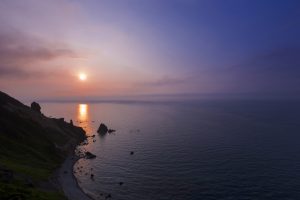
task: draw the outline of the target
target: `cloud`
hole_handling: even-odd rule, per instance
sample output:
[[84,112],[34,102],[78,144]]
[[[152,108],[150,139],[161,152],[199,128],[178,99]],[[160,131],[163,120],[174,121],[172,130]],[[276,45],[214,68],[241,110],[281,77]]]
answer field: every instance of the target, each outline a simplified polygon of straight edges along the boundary
[[33,76],[38,77],[51,75],[53,72],[48,72],[43,69],[42,64],[46,62],[53,61],[57,59],[76,58],[78,57],[77,53],[66,45],[58,43],[52,43],[44,40],[40,38],[35,37],[13,29],[4,30],[0,31],[0,77],[17,78],[25,78]]
[[21,69],[23,68],[11,67],[7,67],[0,65],[0,77],[16,77],[20,78],[24,77],[22,78],[28,77],[32,75],[32,72]]

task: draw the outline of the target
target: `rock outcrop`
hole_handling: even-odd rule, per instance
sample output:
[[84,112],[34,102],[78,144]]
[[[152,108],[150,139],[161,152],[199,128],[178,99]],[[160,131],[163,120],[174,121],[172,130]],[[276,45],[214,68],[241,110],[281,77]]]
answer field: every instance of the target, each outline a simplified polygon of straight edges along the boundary
[[96,155],[95,155],[90,152],[86,152],[85,155],[86,160],[87,159],[91,159],[96,158]]
[[31,109],[36,112],[41,113],[41,107],[38,103],[34,102],[32,102],[31,105]]
[[112,133],[116,131],[117,130],[112,129],[108,129],[108,128],[105,124],[101,123],[97,131],[100,135],[105,135],[107,133]]
[[108,129],[108,133],[112,133],[116,131],[117,130],[112,129]]
[[[10,199],[12,196],[17,195],[16,191],[23,191],[21,195],[25,195],[23,199],[42,199],[48,193],[41,193],[39,186],[39,181],[44,181],[48,179],[50,174],[58,167],[70,152],[73,152],[76,145],[86,138],[85,132],[81,127],[73,126],[61,119],[49,118],[41,114],[41,107],[38,103],[33,102],[30,107],[23,104],[17,100],[0,91],[0,142],[1,146],[0,151],[0,160],[2,167],[0,165],[0,199]],[[32,197],[31,194],[35,194],[36,189],[41,196]],[[17,189],[8,191],[4,188],[17,188]],[[18,177],[17,184],[15,178],[13,177]],[[47,184],[52,184],[51,180]],[[60,196],[61,194],[59,191],[57,191]]]
[[108,129],[106,125],[102,123],[101,123],[97,131],[100,135],[105,135],[108,131]]

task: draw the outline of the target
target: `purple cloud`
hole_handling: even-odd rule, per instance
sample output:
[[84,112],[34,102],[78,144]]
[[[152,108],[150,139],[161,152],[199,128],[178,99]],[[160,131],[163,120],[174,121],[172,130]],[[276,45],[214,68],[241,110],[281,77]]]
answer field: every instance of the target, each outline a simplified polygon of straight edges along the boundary
[[39,38],[34,37],[18,31],[14,30],[0,32],[0,77],[9,77],[24,78],[32,76],[39,76],[50,75],[44,71],[40,69],[39,64],[46,61],[49,61],[60,58],[73,58],[78,56],[73,50],[62,44],[52,44]]

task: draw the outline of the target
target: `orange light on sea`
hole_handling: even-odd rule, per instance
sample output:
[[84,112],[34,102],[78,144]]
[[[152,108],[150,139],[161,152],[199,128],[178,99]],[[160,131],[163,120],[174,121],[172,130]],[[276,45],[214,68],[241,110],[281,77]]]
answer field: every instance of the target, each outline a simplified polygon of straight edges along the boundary
[[80,121],[86,121],[88,117],[88,105],[86,104],[79,104],[78,107],[78,116],[77,116]]
[[91,130],[92,130],[90,121],[89,120],[90,116],[89,118],[89,105],[87,104],[78,104],[77,109],[77,118],[79,122],[79,124],[78,125],[83,128],[86,132],[88,134],[90,134]]

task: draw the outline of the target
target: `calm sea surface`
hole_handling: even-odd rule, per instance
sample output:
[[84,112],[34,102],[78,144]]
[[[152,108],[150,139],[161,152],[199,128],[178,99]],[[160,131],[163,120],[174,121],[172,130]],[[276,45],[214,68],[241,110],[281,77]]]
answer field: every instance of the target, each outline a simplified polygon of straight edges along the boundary
[[[89,144],[83,148],[97,155],[97,159],[89,160],[82,159],[75,165],[76,175],[82,188],[96,199],[103,199],[109,194],[116,200],[147,200],[170,199],[174,200],[215,199],[300,199],[300,102],[266,101],[198,101],[200,102],[162,103],[93,103],[89,104],[67,103],[42,103],[42,111],[46,116],[63,117],[68,121],[73,118],[74,124],[81,126],[86,130],[88,135],[96,135],[95,141],[89,137]],[[101,138],[96,132],[101,121],[109,127],[118,130]],[[89,177],[92,172],[95,176],[93,180]],[[129,155],[131,151],[135,151],[133,155]]]

